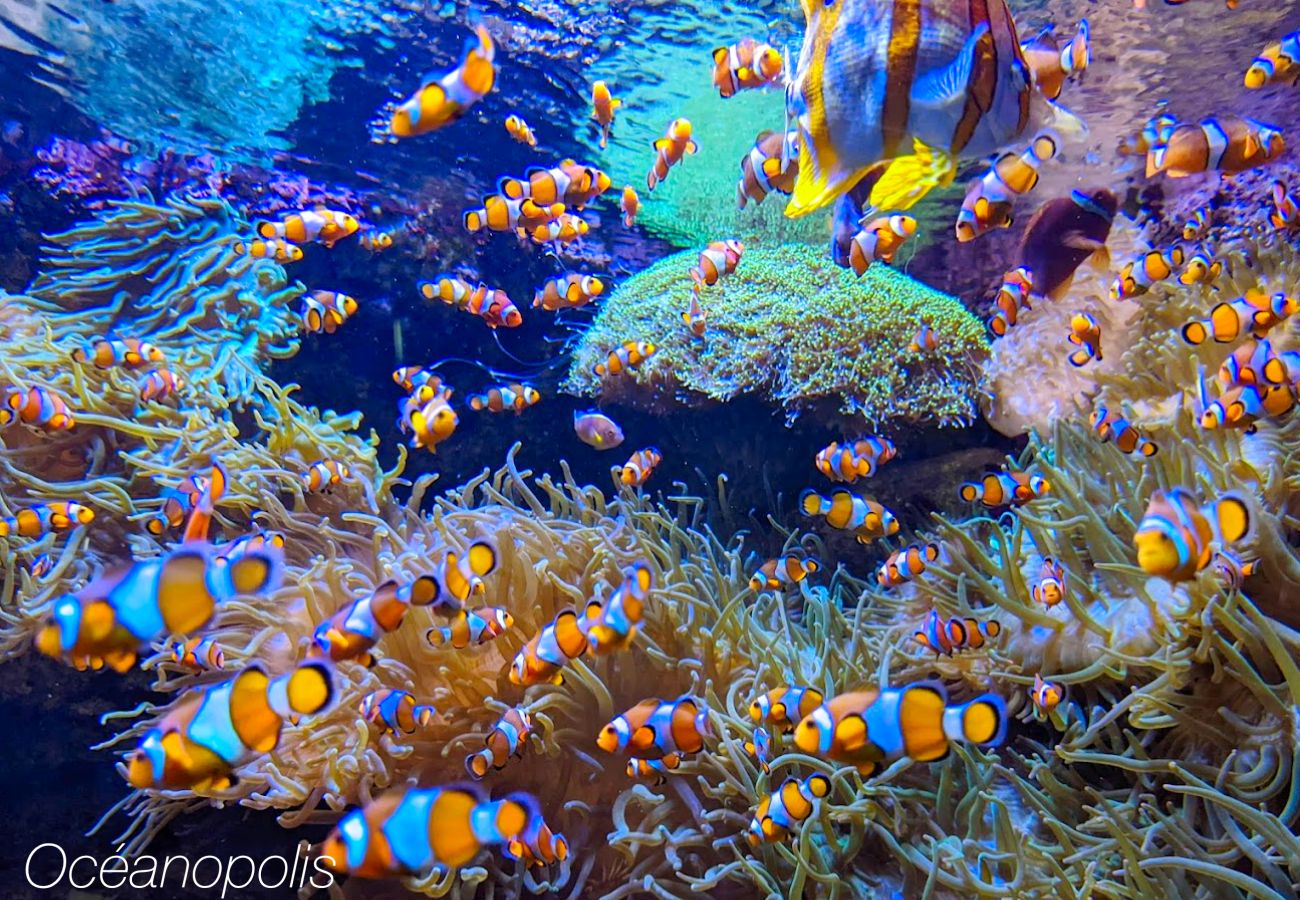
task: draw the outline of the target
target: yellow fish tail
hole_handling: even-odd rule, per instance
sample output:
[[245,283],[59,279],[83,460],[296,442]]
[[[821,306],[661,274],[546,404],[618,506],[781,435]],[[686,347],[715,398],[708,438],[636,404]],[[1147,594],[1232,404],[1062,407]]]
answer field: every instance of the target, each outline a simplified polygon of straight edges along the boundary
[[907,210],[926,196],[933,188],[950,186],[956,174],[956,161],[944,151],[932,148],[918,140],[914,140],[913,154],[893,161],[872,189],[869,202],[875,210]]

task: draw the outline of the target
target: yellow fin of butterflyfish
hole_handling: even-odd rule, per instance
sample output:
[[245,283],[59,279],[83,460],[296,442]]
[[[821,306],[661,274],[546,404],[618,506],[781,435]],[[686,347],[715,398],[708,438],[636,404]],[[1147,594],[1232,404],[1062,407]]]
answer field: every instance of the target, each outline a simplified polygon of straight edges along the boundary
[[946,152],[929,146],[918,140],[914,140],[913,154],[895,159],[872,188],[869,203],[876,210],[905,210],[910,208],[936,187],[945,187],[952,183],[956,173],[955,160]]

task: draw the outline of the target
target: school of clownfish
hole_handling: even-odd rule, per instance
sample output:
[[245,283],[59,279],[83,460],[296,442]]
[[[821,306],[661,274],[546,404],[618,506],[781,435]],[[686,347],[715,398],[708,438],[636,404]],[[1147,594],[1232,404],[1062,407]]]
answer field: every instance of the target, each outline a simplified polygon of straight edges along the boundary
[[[445,621],[425,633],[429,645],[460,651],[492,641],[515,624],[506,608],[466,604],[484,594],[497,557],[491,541],[477,541],[461,552],[443,547],[431,571],[405,583],[390,581],[349,602],[316,628],[306,656],[292,671],[275,677],[254,663],[231,678],[187,691],[120,766],[126,780],[138,789],[216,792],[231,785],[238,767],[276,748],[283,725],[319,714],[334,702],[334,666],[374,663],[373,651],[414,606],[429,609]],[[125,672],[166,639],[166,659],[196,671],[224,669],[224,650],[206,631],[218,607],[236,597],[268,594],[281,584],[283,536],[265,530],[217,545],[208,538],[214,508],[224,495],[228,474],[218,463],[163,492],[160,507],[144,524],[158,538],[184,528],[180,540],[162,557],[134,561],[57,600],[35,640],[38,651],[77,667]],[[747,750],[766,773],[782,739],[808,754],[871,775],[893,761],[941,761],[954,742],[993,746],[1006,735],[1006,702],[992,693],[953,705],[938,681],[823,695],[812,687],[783,684],[753,699]],[[566,859],[568,842],[549,828],[535,799],[518,791],[492,801],[474,785],[398,789],[345,814],[320,849],[337,871],[372,878],[427,874],[466,865],[487,845],[534,866]],[[1217,373],[1221,396],[1210,402],[1202,379],[1202,426],[1245,429],[1292,410],[1300,392],[1300,352],[1275,352],[1266,335],[1297,310],[1294,297],[1255,291],[1217,306],[1181,330],[1188,344],[1244,342]],[[1204,505],[1184,487],[1155,492],[1133,538],[1140,568],[1174,583],[1211,568],[1228,586],[1239,587],[1259,566],[1228,549],[1251,535],[1251,505],[1241,494],[1225,494]],[[1115,198],[1078,192],[1039,210],[1028,228],[1023,263],[1005,276],[988,326],[995,337],[1005,336],[1032,302],[1061,297],[1077,264],[1103,250]],[[562,684],[569,660],[624,652],[632,645],[656,584],[649,565],[634,562],[606,598],[559,612],[510,662],[507,676],[513,685]],[[468,231],[510,231],[540,245],[579,240],[590,227],[577,213],[613,186],[606,172],[566,160],[501,182],[462,222]],[[1162,112],[1119,148],[1121,155],[1145,156],[1148,175],[1245,171],[1277,157],[1285,143],[1276,128],[1231,114],[1182,124]],[[626,756],[628,777],[663,780],[714,736],[713,718],[702,700],[647,698],[610,721],[594,738],[601,751]],[[828,497],[810,487],[798,498],[801,511],[865,544],[900,532],[895,513],[847,486],[872,477],[898,453],[889,439],[870,436],[817,452],[813,466],[833,484]],[[494,43],[478,24],[458,66],[428,79],[390,118],[394,137],[414,137],[452,124],[492,89],[496,76]],[[955,227],[959,242],[1011,225],[1014,202],[1035,188],[1041,167],[1058,155],[1059,138],[1044,130],[1022,152],[1003,152],[966,193]],[[234,251],[289,264],[302,258],[304,242],[332,246],[353,234],[374,253],[392,246],[392,237],[345,213],[321,208],[260,224],[257,238],[234,243]],[[737,204],[761,203],[770,193],[799,194],[815,135],[802,126],[781,132],[764,131],[740,163]],[[860,275],[873,263],[889,264],[918,227],[902,212],[858,219],[862,198],[846,192],[834,215],[831,256]],[[430,368],[409,365],[392,373],[400,390],[399,425],[415,446],[432,450],[456,430],[451,388]],[[1150,249],[1122,267],[1111,291],[1112,302],[1134,300],[1177,272],[1183,284],[1211,284],[1223,271],[1208,248]],[[159,349],[141,341],[100,339],[71,353],[76,364],[138,373],[141,400],[162,401],[184,387]],[[787,839],[831,790],[830,778],[815,773],[786,779],[758,803],[746,836],[753,845]],[[1088,23],[1061,46],[1049,30],[1019,45],[1034,90],[1051,102],[1089,67]],[[782,54],[769,45],[749,38],[715,51],[713,79],[721,97],[789,83]],[[420,294],[478,316],[491,328],[518,326],[523,316],[505,292],[449,275],[417,285]],[[992,618],[945,618],[932,609],[913,633],[914,644],[939,656],[976,651],[997,640],[1002,626]],[[696,338],[706,333],[706,290],[736,271],[745,248],[738,240],[710,242],[688,273],[693,291],[682,322]],[[533,723],[524,707],[506,710],[464,766],[479,781],[525,753]],[[1046,479],[1029,472],[999,471],[960,486],[960,498],[992,510],[1012,510],[1052,491]],[[0,536],[33,538],[93,524],[94,511],[73,501],[37,504],[0,519]],[[0,409],[0,421],[56,431],[75,427],[75,413],[54,391],[10,388]],[[383,732],[409,736],[438,712],[404,690],[380,690],[363,698],[360,713]],[[945,563],[945,548],[931,541],[895,550],[876,573],[880,586],[894,589]],[[550,312],[589,305],[606,290],[595,275],[563,273],[537,289],[532,306]],[[1246,73],[1246,88],[1300,78],[1300,32],[1268,45]],[[754,592],[795,590],[823,564],[807,553],[791,552],[761,564],[748,583]],[[645,187],[651,193],[696,147],[689,120],[675,119],[655,145]],[[359,309],[354,297],[316,289],[304,296],[300,322],[307,331],[331,334]],[[1158,447],[1115,411],[1098,406],[1088,422],[1096,436],[1126,454],[1155,455]],[[520,413],[542,399],[532,385],[513,383],[487,387],[466,400],[472,410]],[[1079,367],[1102,358],[1100,327],[1094,317],[1081,312],[1071,319],[1069,363]],[[633,372],[657,351],[650,341],[628,339],[593,367],[602,379]],[[1074,573],[1044,556],[1031,598],[1048,609],[1066,600]],[[613,419],[594,411],[574,415],[576,436],[597,450],[617,448],[625,437]],[[616,483],[640,488],[663,459],[658,449],[647,446],[611,471]],[[1271,228],[1300,231],[1300,199],[1279,181],[1272,189]],[[351,475],[343,460],[320,460],[305,467],[304,488],[329,491]],[[604,148],[622,103],[597,81],[590,100]],[[1052,716],[1065,698],[1065,688],[1037,674],[1029,695],[1038,714]],[[1186,222],[1184,241],[1199,242],[1213,225],[1208,208]],[[538,139],[521,116],[505,119],[508,136],[533,148]],[[628,184],[618,205],[629,227],[642,207],[637,191]],[[932,351],[940,338],[923,322],[911,349]],[[51,559],[43,554],[29,566],[37,578],[49,573]],[[1077,221],[1067,240],[1059,235],[1062,209]],[[1050,251],[1071,261],[1036,267]]]

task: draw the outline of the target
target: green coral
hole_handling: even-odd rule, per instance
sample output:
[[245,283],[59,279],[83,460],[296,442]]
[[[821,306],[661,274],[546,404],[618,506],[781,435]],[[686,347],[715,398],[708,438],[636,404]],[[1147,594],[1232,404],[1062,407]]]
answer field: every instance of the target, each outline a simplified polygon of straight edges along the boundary
[[[781,407],[792,418],[804,412],[858,416],[872,427],[886,430],[913,423],[960,424],[974,419],[978,361],[987,353],[982,324],[956,300],[882,264],[872,265],[861,279],[831,263],[823,247],[800,244],[766,244],[748,248],[735,272],[701,294],[709,324],[703,338],[695,338],[685,327],[681,314],[689,307],[692,283],[687,271],[697,262],[696,250],[670,256],[623,283],[614,292],[575,351],[566,390],[662,411],[683,403],[692,406],[754,393]],[[635,373],[600,380],[591,370],[613,349],[630,340],[653,340],[659,351]],[[933,352],[908,348],[924,323],[934,329],[938,345]]]

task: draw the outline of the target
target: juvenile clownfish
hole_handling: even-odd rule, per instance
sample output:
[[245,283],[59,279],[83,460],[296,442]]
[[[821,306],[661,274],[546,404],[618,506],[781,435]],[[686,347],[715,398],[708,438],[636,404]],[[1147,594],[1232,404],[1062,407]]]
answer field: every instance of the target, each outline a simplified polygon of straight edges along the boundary
[[1161,173],[1177,178],[1214,170],[1230,173],[1242,172],[1272,161],[1284,152],[1286,143],[1281,131],[1273,126],[1232,114],[1203,119],[1198,124],[1178,124],[1168,134],[1165,142],[1152,147],[1147,153],[1146,178]]
[[425,367],[415,366],[406,366],[395,370],[392,374],[394,382],[406,392],[413,393],[419,388],[428,385],[433,393],[442,393],[447,399],[451,397],[452,392],[449,388],[445,388],[441,377]]
[[1075,34],[1064,47],[1060,47],[1050,26],[1028,41],[1021,42],[1020,46],[1026,62],[1030,70],[1034,86],[1042,96],[1051,101],[1057,100],[1067,79],[1077,79],[1085,72],[1090,62],[1090,33],[1087,19],[1080,19]]
[[587,235],[590,229],[589,223],[579,216],[565,213],[549,224],[533,230],[529,236],[534,243],[541,244],[558,243],[567,245]]
[[645,562],[639,562],[624,570],[622,583],[606,601],[590,600],[583,615],[577,624],[587,639],[588,648],[593,655],[601,656],[630,647],[644,615],[645,604],[655,583],[653,572]]
[[1101,328],[1095,317],[1091,313],[1077,312],[1070,319],[1071,332],[1067,335],[1067,341],[1081,348],[1068,355],[1068,361],[1073,367],[1080,367],[1094,359],[1100,362],[1103,358],[1101,348]]
[[600,149],[606,149],[616,111],[622,107],[624,101],[613,97],[605,81],[595,81],[592,88],[592,117],[601,128]]
[[770,87],[778,83],[784,73],[784,64],[781,54],[769,44],[760,42],[751,37],[746,37],[728,47],[718,47],[712,52],[713,65],[713,84],[723,99],[731,98],[740,91]]
[[515,232],[523,235],[554,222],[566,211],[563,203],[540,205],[530,198],[510,199],[496,195],[490,195],[483,198],[483,205],[476,209],[469,209],[464,212],[462,221],[467,232],[476,233],[486,229],[497,232]]
[[993,619],[983,621],[968,617],[943,620],[933,608],[928,615],[921,629],[914,633],[914,640],[933,651],[937,656],[941,654],[951,657],[956,651],[981,649],[987,641],[997,637],[1001,632],[1000,622]]
[[734,272],[744,251],[744,244],[735,238],[721,241],[713,241],[701,252],[697,265],[688,271],[697,292],[703,287],[716,285],[721,278]]
[[281,238],[269,240],[236,241],[231,247],[236,254],[250,256],[255,259],[268,259],[281,264],[302,261],[304,254],[300,247]]
[[358,878],[421,877],[466,866],[486,847],[503,845],[519,836],[540,813],[533,796],[515,791],[498,800],[489,801],[479,789],[468,786],[440,788],[403,788],[383,795],[345,814],[320,847],[319,859],[332,871]]
[[1044,713],[1049,714],[1058,707],[1064,696],[1064,692],[1061,686],[1054,682],[1044,681],[1040,674],[1036,673],[1034,687],[1028,692],[1035,707]]
[[516,114],[510,114],[504,121],[505,130],[515,141],[525,144],[530,147],[536,147],[537,143],[536,136],[526,121]]
[[585,653],[589,647],[586,634],[581,627],[577,613],[572,609],[563,610],[524,646],[513,659],[508,677],[512,684],[527,686],[548,682],[559,685],[564,680],[560,670],[571,660]]
[[1207,235],[1213,223],[1212,212],[1208,206],[1202,206],[1195,210],[1184,225],[1182,233],[1183,240],[1188,242],[1199,241]]
[[448,276],[443,276],[432,282],[419,282],[417,286],[422,296],[428,300],[436,299],[482,318],[489,328],[505,327],[514,328],[522,324],[522,315],[504,291],[491,289],[481,281],[476,287],[461,279]]
[[770,761],[772,757],[772,738],[767,729],[758,725],[753,731],[752,738],[744,743],[745,751],[755,759],[764,773],[770,773]]
[[831,786],[829,778],[819,773],[812,773],[801,780],[791,777],[786,779],[777,790],[764,798],[758,806],[750,823],[746,839],[754,846],[764,843],[774,843],[785,838],[815,811],[818,800],[830,794]]
[[162,368],[158,368],[149,371],[140,382],[140,399],[144,402],[160,402],[176,394],[183,389],[186,383],[182,377],[170,370]]
[[54,561],[48,553],[42,553],[31,559],[27,567],[29,575],[34,579],[43,579],[54,569]]
[[467,402],[474,411],[488,411],[496,413],[510,411],[518,414],[540,401],[541,396],[537,389],[529,385],[515,384],[489,388],[485,393],[468,395]]
[[485,27],[480,24],[474,27],[474,36],[467,39],[460,63],[447,73],[430,73],[411,97],[398,106],[390,121],[390,131],[396,137],[405,138],[426,134],[458,121],[468,110],[490,92],[495,82],[496,72],[494,65],[495,47],[491,36]]
[[1050,491],[1050,483],[1041,476],[1022,472],[998,472],[986,474],[980,482],[964,482],[959,489],[960,498],[968,502],[979,502],[989,508],[1018,505],[1043,496]]
[[1111,442],[1123,453],[1130,454],[1136,452],[1145,457],[1155,456],[1158,451],[1157,445],[1140,434],[1134,426],[1117,413],[1111,412],[1104,406],[1097,406],[1090,415],[1089,422],[1090,428],[1102,443]]
[[370,723],[380,727],[381,732],[395,735],[415,733],[418,727],[426,726],[437,713],[434,707],[417,703],[412,694],[401,690],[383,689],[367,694],[359,703],[359,713]]
[[181,526],[199,502],[208,487],[208,480],[203,476],[191,475],[178,484],[175,488],[164,489],[161,494],[162,502],[158,512],[146,520],[145,527],[148,532],[156,537]]
[[526,867],[548,866],[568,859],[569,847],[566,837],[553,831],[540,815],[534,815],[521,833],[506,844],[503,852],[507,858],[523,861]]
[[643,780],[651,781],[657,784],[663,784],[666,780],[666,776],[680,767],[681,758],[674,753],[657,760],[630,759],[625,771],[628,777]]
[[900,526],[893,513],[875,501],[857,495],[846,489],[835,489],[828,499],[812,489],[806,489],[800,495],[799,506],[805,516],[823,516],[830,527],[854,532],[858,542],[866,544],[872,539],[896,534]]
[[1175,583],[1192,579],[1211,562],[1216,540],[1221,545],[1231,544],[1248,539],[1252,532],[1251,508],[1240,494],[1229,493],[1204,506],[1198,505],[1191,492],[1180,486],[1167,491],[1158,491],[1154,493],[1134,536],[1139,566],[1146,572]]
[[295,244],[318,242],[331,249],[336,242],[358,231],[360,224],[354,216],[344,212],[321,208],[316,210],[293,213],[278,222],[261,222],[258,227],[258,236],[268,241],[279,239]]
[[37,504],[18,510],[14,516],[0,516],[0,537],[26,537],[33,538],[52,533],[58,534],[91,523],[95,517],[94,511],[83,505],[68,500]]
[[637,193],[631,185],[625,185],[620,202],[620,209],[623,214],[623,222],[625,227],[630,228],[634,226],[636,218],[640,213],[642,205]]
[[1247,331],[1257,338],[1262,338],[1272,329],[1295,313],[1300,306],[1295,299],[1285,293],[1279,292],[1271,296],[1255,287],[1236,300],[1217,304],[1206,319],[1193,321],[1184,326],[1181,332],[1184,341],[1193,345],[1199,345],[1212,338],[1217,343],[1234,343]]
[[508,610],[502,607],[485,607],[477,610],[462,610],[456,614],[450,625],[430,628],[426,633],[426,638],[433,647],[450,646],[457,649],[463,649],[472,644],[477,646],[482,645],[498,637],[513,626],[514,620]]
[[65,400],[59,395],[44,387],[35,386],[25,389],[11,387],[5,392],[4,407],[0,407],[0,426],[6,426],[16,421],[32,426],[52,431],[69,430],[75,426],[75,419]]
[[802,686],[786,686],[774,689],[755,699],[749,706],[749,714],[754,721],[760,724],[769,725],[777,731],[783,733],[792,731],[798,723],[814,710],[822,705],[824,698],[822,693],[810,687]]
[[272,679],[259,664],[248,667],[229,681],[186,691],[145,735],[126,763],[126,780],[136,789],[187,790],[201,793],[226,789],[235,782],[234,769],[255,757],[271,752],[279,745],[285,721],[319,713],[331,705],[334,695],[333,673],[328,665],[320,661],[307,661],[285,675]]
[[1254,60],[1245,75],[1244,84],[1247,89],[1256,90],[1275,80],[1283,80],[1290,78],[1293,83],[1300,78],[1300,31],[1294,31],[1267,45]]
[[613,467],[612,473],[616,482],[627,486],[638,487],[644,485],[657,467],[662,461],[662,455],[658,448],[651,446],[633,453],[625,464]]
[[876,261],[892,264],[894,257],[903,244],[916,233],[917,220],[911,216],[901,215],[893,215],[875,219],[863,225],[851,240],[849,251],[849,265],[859,277]]
[[1049,609],[1059,604],[1065,598],[1067,583],[1067,572],[1062,564],[1051,557],[1044,557],[1040,571],[1039,580],[1031,587],[1031,595],[1035,603],[1039,603]]
[[1009,228],[1013,223],[1012,209],[1015,199],[1031,192],[1038,183],[1040,170],[1043,164],[1055,158],[1058,151],[1058,142],[1054,135],[1043,133],[1034,138],[1028,148],[1019,154],[1008,152],[999,157],[983,177],[971,185],[964,199],[956,221],[955,231],[958,242],[969,242],[996,228]]
[[860,478],[873,476],[879,467],[897,457],[896,447],[889,439],[873,436],[869,436],[856,441],[851,445],[833,442],[818,453],[814,461],[817,470],[831,480],[837,482],[851,483]]
[[1203,284],[1211,284],[1218,279],[1223,270],[1223,265],[1221,261],[1213,260],[1202,250],[1193,255],[1187,262],[1184,270],[1179,277],[1180,283],[1184,285]]
[[1213,566],[1215,573],[1227,589],[1233,591],[1239,591],[1243,588],[1245,579],[1254,575],[1259,571],[1260,559],[1248,560],[1244,561],[1232,552],[1221,550],[1214,554]]
[[1179,245],[1164,251],[1149,250],[1134,260],[1127,262],[1117,276],[1110,290],[1110,300],[1130,299],[1147,293],[1154,284],[1169,278],[1184,261],[1184,251]]
[[774,591],[784,591],[794,588],[810,575],[820,570],[822,563],[815,557],[802,553],[790,552],[780,557],[766,561],[750,578],[749,587],[755,591],[769,590]]
[[853,765],[864,778],[876,772],[883,764],[907,757],[921,764],[945,759],[953,742],[990,746],[1002,742],[1006,729],[1005,701],[993,694],[983,694],[964,704],[948,705],[946,688],[936,682],[922,682],[899,688],[871,689],[837,695],[809,714],[796,727],[794,740],[800,751],[829,761]]
[[308,493],[320,493],[329,492],[350,476],[350,468],[344,463],[331,459],[325,459],[312,463],[302,477],[304,487]]
[[608,753],[624,752],[630,757],[644,759],[660,759],[666,756],[697,753],[704,748],[704,737],[712,734],[707,706],[689,695],[671,701],[649,698],[632,707],[603,727],[597,738],[597,745]]
[[695,338],[703,338],[707,328],[707,316],[700,302],[699,290],[692,290],[690,304],[687,309],[681,312],[683,323]]
[[877,581],[883,587],[895,587],[915,578],[925,571],[928,564],[937,561],[941,554],[941,548],[935,542],[922,545],[916,545],[894,552],[882,565],[877,574]]
[[594,410],[581,413],[575,410],[573,420],[575,433],[582,442],[598,450],[608,450],[620,446],[624,440],[624,434],[621,428],[610,418]]
[[468,755],[465,760],[466,771],[475,779],[482,779],[492,770],[499,770],[505,767],[510,759],[521,757],[527,745],[527,739],[532,729],[531,719],[528,713],[519,707],[512,707],[505,712],[484,738],[484,749]]
[[188,640],[174,642],[171,646],[171,660],[193,671],[207,671],[224,669],[224,650],[214,637],[195,637]]
[[658,349],[654,343],[645,341],[626,341],[620,346],[610,351],[604,361],[594,365],[592,371],[597,377],[615,376],[635,370],[656,353]]
[[932,352],[937,348],[938,342],[933,328],[927,323],[923,323],[912,340],[909,345],[909,350],[913,352]]
[[1068,291],[1078,268],[1091,257],[1109,267],[1109,256],[1105,246],[1119,202],[1115,194],[1105,188],[1088,192],[1072,191],[1069,197],[1053,199],[1040,207],[1027,224],[1020,244],[1020,264],[1033,273],[1033,294],[1059,301]]
[[399,402],[399,413],[398,426],[400,431],[411,434],[410,446],[417,449],[426,448],[431,452],[436,452],[436,447],[452,435],[458,426],[459,418],[448,402],[449,391],[418,389],[416,392]]
[[588,305],[604,293],[605,285],[601,279],[593,275],[585,275],[569,273],[546,281],[542,288],[534,292],[533,308],[540,307],[548,311],[578,308]]
[[1031,297],[1034,291],[1032,271],[1023,266],[1004,274],[1002,283],[994,301],[997,311],[988,322],[989,331],[996,337],[1004,337],[1017,323],[1020,310],[1032,310]]
[[[1300,229],[1300,196],[1287,190],[1286,184],[1281,181],[1275,181],[1272,186],[1271,193],[1273,208],[1269,216],[1270,224],[1275,228],[1282,231]],[[1300,39],[1300,32],[1297,32],[1297,38]]]
[[100,369],[119,367],[131,370],[137,370],[152,364],[158,365],[167,363],[166,357],[160,349],[150,343],[134,338],[115,340],[99,338],[93,340],[89,352],[80,348],[73,350],[71,354],[73,361],[81,364],[90,363]]
[[300,314],[300,319],[304,328],[309,332],[332,334],[353,315],[357,312],[358,304],[354,297],[331,291],[318,290],[311,292],[303,298],[303,308]]
[[737,184],[737,207],[743,210],[749,201],[761,204],[769,194],[774,192],[789,195],[793,189],[798,173],[798,131],[793,129],[785,132],[765,130],[758,135],[753,146],[740,162],[741,174]]
[[655,141],[653,147],[656,153],[656,158],[647,176],[647,190],[653,192],[656,186],[666,179],[671,168],[682,161],[685,154],[695,154],[698,150],[698,145],[692,138],[692,126],[689,120],[682,118],[677,118],[668,127],[666,136]]
[[373,253],[381,252],[391,248],[395,244],[391,233],[367,226],[362,231],[358,238],[359,245],[368,252]]
[[511,200],[529,199],[542,208],[560,204],[580,211],[611,187],[612,182],[608,174],[595,166],[569,158],[550,168],[532,167],[527,170],[523,179],[504,177],[498,180],[497,191],[504,197]]

